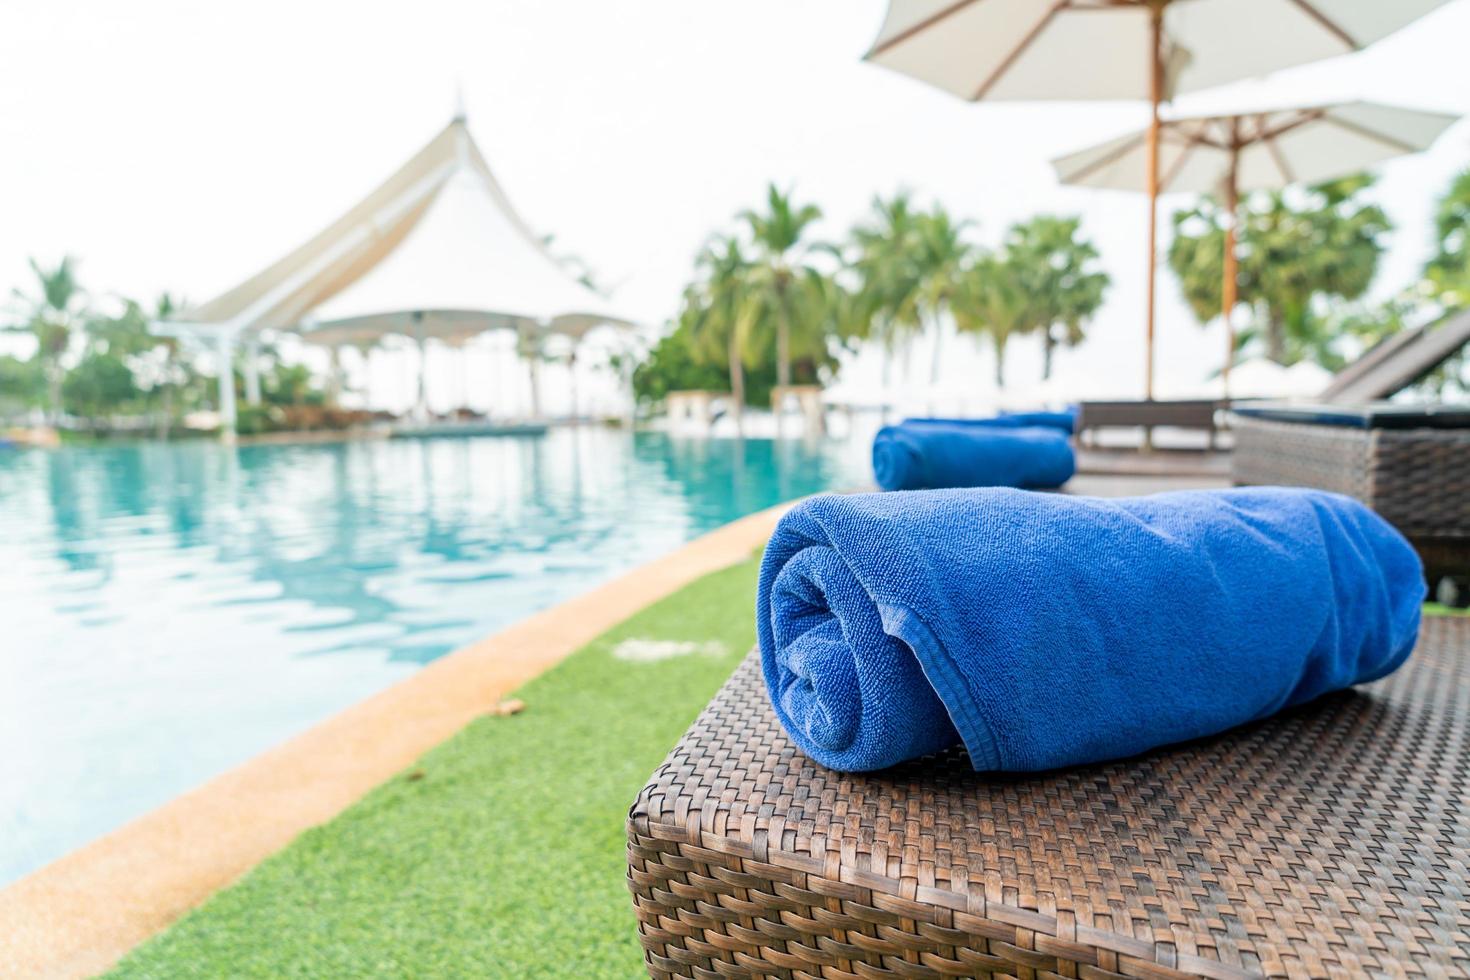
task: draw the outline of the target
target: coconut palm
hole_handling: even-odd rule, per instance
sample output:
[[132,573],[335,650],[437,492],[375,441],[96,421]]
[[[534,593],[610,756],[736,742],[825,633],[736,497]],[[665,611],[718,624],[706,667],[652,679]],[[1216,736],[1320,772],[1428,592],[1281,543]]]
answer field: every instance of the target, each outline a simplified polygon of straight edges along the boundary
[[1027,277],[1027,268],[1015,258],[1006,254],[983,253],[975,256],[962,269],[952,297],[952,308],[957,328],[963,333],[990,338],[996,350],[995,379],[998,387],[1004,388],[1004,361],[1009,340],[1036,329],[1038,319]]
[[938,204],[929,211],[919,214],[916,221],[915,258],[918,269],[917,311],[920,317],[928,321],[933,338],[930,384],[936,384],[939,379],[942,352],[941,345],[943,316],[947,313],[963,278],[964,268],[971,249],[963,240],[963,232],[968,223],[953,221]]
[[[1384,248],[1383,238],[1393,225],[1378,205],[1365,203],[1359,195],[1373,184],[1372,177],[1356,176],[1315,185],[1297,194],[1282,191],[1256,195],[1241,206],[1239,221],[1239,301],[1253,311],[1256,322],[1242,332],[1242,338],[1262,337],[1267,358],[1285,365],[1309,353],[1321,328],[1320,302],[1326,299],[1356,299],[1368,291]],[[1224,215],[1218,203],[1207,199],[1196,207],[1174,214],[1175,235],[1168,254],[1169,264],[1180,280],[1187,301],[1202,325],[1220,314]]]
[[1040,334],[1043,344],[1043,379],[1050,378],[1054,350],[1059,343],[1074,347],[1084,339],[1084,326],[1101,306],[1110,281],[1107,273],[1093,268],[1100,255],[1092,242],[1079,237],[1080,218],[1043,215],[1011,227],[1006,238],[1005,253],[1025,282],[1034,320],[1030,327]]
[[858,281],[854,301],[857,314],[854,332],[857,338],[878,341],[884,352],[883,375],[886,385],[893,351],[896,347],[908,344],[923,327],[918,310],[919,268],[913,261],[912,241],[917,235],[914,211],[909,193],[901,190],[888,200],[873,198],[871,219],[853,229],[851,234],[855,254],[850,265]]
[[[805,278],[812,269],[810,258],[821,246],[806,237],[810,226],[821,218],[821,210],[813,204],[795,205],[790,196],[772,184],[768,186],[765,212],[746,210],[739,216],[748,226],[756,254],[748,265],[744,279],[748,289],[769,294],[758,302],[768,305],[774,317],[776,351],[777,385],[783,388],[791,385],[792,329],[809,325],[796,323],[793,294],[799,287],[798,280]],[[803,336],[803,342],[811,341],[811,336]]]
[[36,278],[37,294],[30,296],[18,289],[13,291],[18,315],[16,320],[3,328],[8,332],[29,333],[36,339],[37,355],[42,364],[47,386],[47,407],[49,420],[54,423],[60,416],[62,405],[63,358],[71,346],[73,337],[83,326],[86,316],[86,296],[76,279],[74,259],[67,255],[52,269],[44,269],[34,258],[29,261]]
[[888,200],[874,198],[872,218],[852,231],[856,254],[852,267],[859,281],[856,303],[858,310],[870,318],[867,335],[880,341],[889,355],[896,345],[906,344],[928,327],[934,336],[931,382],[937,382],[941,357],[941,325],[957,287],[969,249],[963,238],[966,222],[955,222],[937,205],[927,211],[914,210],[909,194],[901,191]]
[[700,275],[698,280],[685,289],[679,324],[688,329],[698,355],[711,362],[723,360],[728,370],[732,396],[732,415],[738,432],[743,433],[743,409],[745,401],[744,369],[750,358],[752,341],[768,312],[766,301],[771,297],[767,290],[752,288],[752,262],[745,254],[739,241],[731,236],[713,240],[700,254],[696,262]]
[[1436,249],[1426,267],[1426,277],[1432,294],[1448,308],[1470,307],[1470,168],[1458,174],[1437,204],[1435,213]]

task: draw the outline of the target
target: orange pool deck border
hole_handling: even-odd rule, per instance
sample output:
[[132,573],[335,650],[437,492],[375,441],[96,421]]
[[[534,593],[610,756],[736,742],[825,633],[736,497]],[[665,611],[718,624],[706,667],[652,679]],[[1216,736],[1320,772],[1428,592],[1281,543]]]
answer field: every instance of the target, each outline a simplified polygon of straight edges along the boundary
[[110,968],[135,946],[159,932],[309,828],[324,823],[496,705],[501,698],[639,610],[704,575],[743,561],[767,540],[788,503],[737,520],[582,595],[535,614],[502,631],[442,657],[415,674],[334,715],[285,742],[0,890],[0,977],[89,977]]

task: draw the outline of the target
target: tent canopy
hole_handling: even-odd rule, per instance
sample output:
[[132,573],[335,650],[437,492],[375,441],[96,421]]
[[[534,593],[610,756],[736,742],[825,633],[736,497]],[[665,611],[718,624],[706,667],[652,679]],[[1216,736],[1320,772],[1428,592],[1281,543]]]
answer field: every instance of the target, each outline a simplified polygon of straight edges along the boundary
[[607,301],[568,273],[515,212],[460,116],[361,202],[306,243],[256,275],[210,301],[174,316],[176,322],[235,334],[270,329],[299,329],[317,343],[338,335],[347,343],[363,343],[372,334],[403,333],[412,336],[462,336],[491,329],[550,330],[579,335],[597,324],[630,325],[612,311]]

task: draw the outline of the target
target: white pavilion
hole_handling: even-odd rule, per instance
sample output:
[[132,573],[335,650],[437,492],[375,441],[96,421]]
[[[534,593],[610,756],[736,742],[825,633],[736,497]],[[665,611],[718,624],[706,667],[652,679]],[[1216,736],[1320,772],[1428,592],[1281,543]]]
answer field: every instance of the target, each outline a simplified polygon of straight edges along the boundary
[[[471,136],[462,113],[374,191],[314,237],[267,268],[215,298],[153,325],[155,332],[189,337],[212,344],[221,363],[219,407],[223,437],[233,439],[236,411],[232,372],[225,368],[241,351],[246,400],[259,403],[258,353],[262,331],[288,331],[331,350],[335,373],[337,348],[348,344],[364,349],[390,335],[409,336],[420,348],[416,418],[428,418],[424,365],[426,345],[430,339],[457,346],[482,333],[499,330],[515,332],[520,349],[538,349],[548,336],[565,335],[574,345],[596,326],[632,327],[632,322],[614,312],[605,298],[571,275],[516,213]],[[538,413],[536,390],[537,361],[531,360],[533,415]]]

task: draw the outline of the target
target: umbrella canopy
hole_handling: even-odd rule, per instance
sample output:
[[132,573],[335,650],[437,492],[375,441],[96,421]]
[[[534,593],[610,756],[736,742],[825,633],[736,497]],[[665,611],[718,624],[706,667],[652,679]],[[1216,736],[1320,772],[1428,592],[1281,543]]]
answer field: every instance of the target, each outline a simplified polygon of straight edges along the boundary
[[865,58],[970,100],[1103,99],[1150,99],[1153,90],[1153,22],[1158,19],[1161,98],[1362,49],[1442,4],[1443,0],[892,0],[885,21]]
[[915,77],[966,99],[1147,99],[1153,109],[1145,150],[1145,184],[1148,195],[1145,397],[1153,398],[1154,321],[1160,104],[1174,95],[1360,49],[1441,5],[1445,0],[892,0],[867,60]]
[[[1456,120],[1456,116],[1364,102],[1276,109],[1160,121],[1158,192],[1221,193],[1228,216],[1223,266],[1222,313],[1227,329],[1227,351],[1223,377],[1228,395],[1235,342],[1231,318],[1236,302],[1235,216],[1240,192],[1282,188],[1298,182],[1313,183],[1361,171],[1389,159],[1426,149]],[[1059,158],[1053,162],[1062,183],[1105,189],[1148,190],[1147,133],[1141,130]]]
[[[1355,173],[1395,157],[1425,150],[1456,120],[1456,116],[1364,102],[1268,110],[1161,120],[1159,193],[1219,193],[1233,185],[1237,193],[1285,187],[1298,182],[1313,183]],[[1058,158],[1053,164],[1062,183],[1093,188],[1146,191],[1146,132],[1140,130]]]

